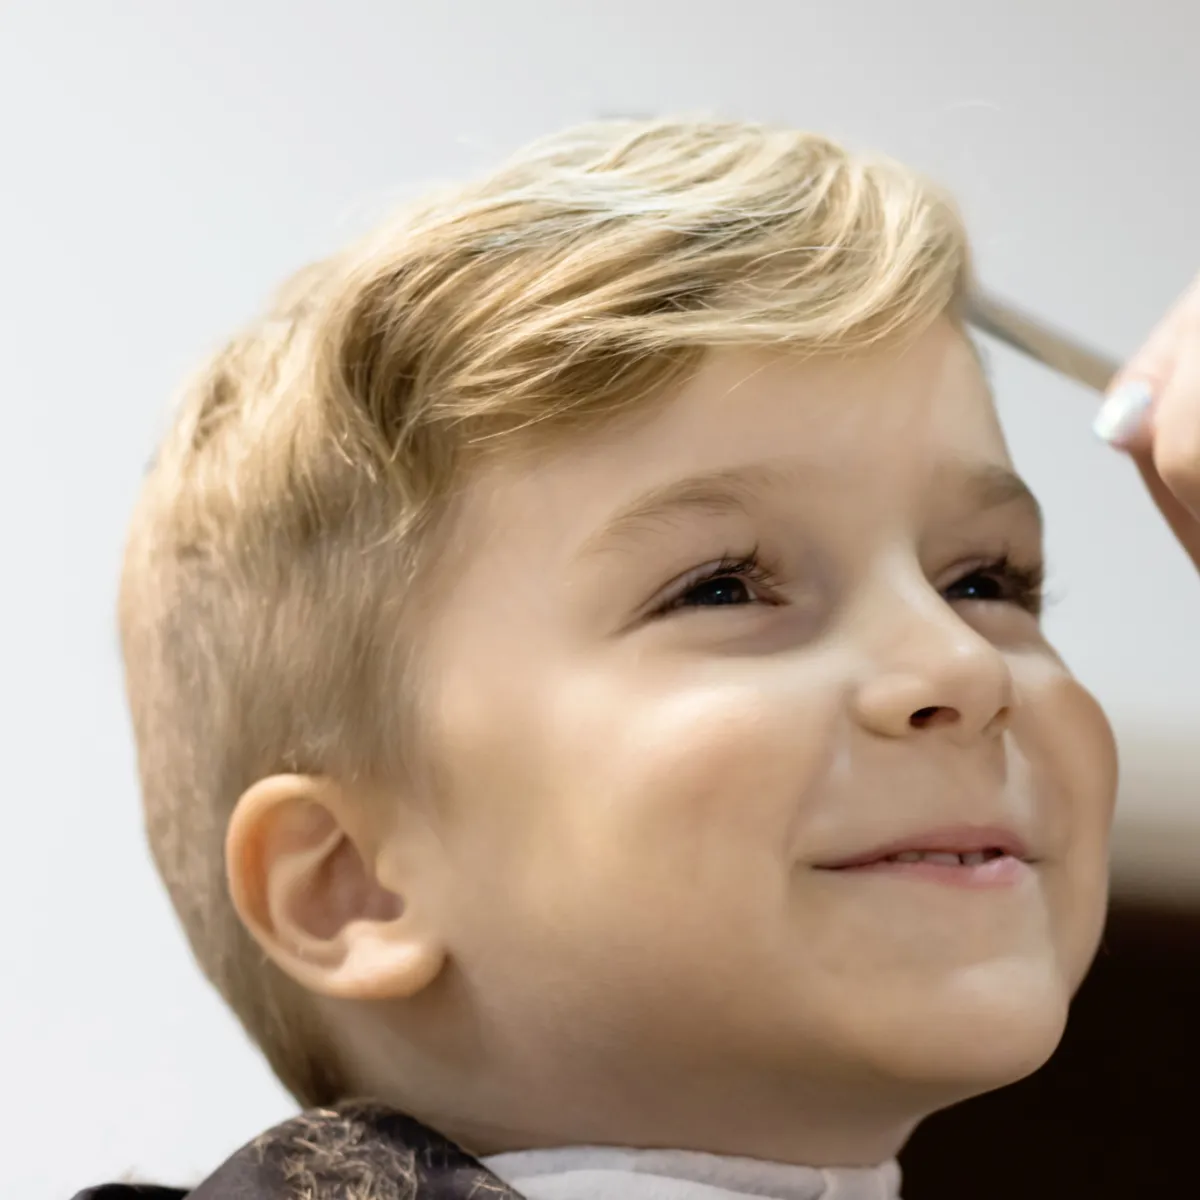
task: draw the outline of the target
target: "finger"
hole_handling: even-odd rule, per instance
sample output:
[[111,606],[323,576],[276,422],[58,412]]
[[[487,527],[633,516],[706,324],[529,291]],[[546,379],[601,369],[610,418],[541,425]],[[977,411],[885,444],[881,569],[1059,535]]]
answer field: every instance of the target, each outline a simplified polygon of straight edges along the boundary
[[1164,393],[1174,373],[1182,346],[1195,338],[1188,332],[1200,318],[1200,278],[1199,276],[1112,382],[1107,400],[1097,415],[1093,426],[1097,435],[1119,448],[1140,456],[1150,453],[1151,435],[1150,415],[1156,397]]
[[1175,331],[1178,339],[1172,369],[1155,401],[1149,426],[1149,454],[1155,469],[1169,491],[1195,516],[1200,516],[1200,292],[1196,293],[1196,301],[1184,309]]
[[1177,539],[1196,566],[1200,569],[1200,524],[1195,513],[1180,501],[1165,484],[1149,457],[1135,457],[1135,462],[1151,497]]

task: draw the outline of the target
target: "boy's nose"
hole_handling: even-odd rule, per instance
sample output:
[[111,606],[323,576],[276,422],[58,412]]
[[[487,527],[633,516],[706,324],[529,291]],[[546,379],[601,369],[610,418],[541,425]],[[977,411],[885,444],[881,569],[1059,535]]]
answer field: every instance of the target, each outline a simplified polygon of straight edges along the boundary
[[934,599],[939,608],[923,605],[920,612],[906,611],[893,625],[886,647],[877,655],[872,669],[857,687],[854,704],[859,722],[876,735],[894,738],[938,735],[965,743],[978,738],[995,736],[1008,726],[1013,700],[1013,680],[1007,660],[1001,651],[968,624],[938,596]]

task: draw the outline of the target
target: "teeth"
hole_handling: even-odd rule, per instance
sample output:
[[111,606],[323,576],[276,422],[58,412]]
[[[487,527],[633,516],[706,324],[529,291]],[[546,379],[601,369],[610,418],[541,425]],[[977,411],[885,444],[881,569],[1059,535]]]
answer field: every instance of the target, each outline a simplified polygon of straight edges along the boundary
[[953,866],[979,866],[1000,855],[995,851],[984,851],[964,853],[925,851],[905,851],[889,857],[889,861],[904,863],[928,862],[940,865]]

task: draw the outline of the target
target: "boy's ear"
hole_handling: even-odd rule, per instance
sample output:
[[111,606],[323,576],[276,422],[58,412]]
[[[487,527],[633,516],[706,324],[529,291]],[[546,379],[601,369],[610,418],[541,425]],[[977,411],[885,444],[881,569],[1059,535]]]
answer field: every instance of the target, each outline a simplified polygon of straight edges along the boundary
[[278,775],[257,782],[240,797],[230,821],[226,841],[226,866],[233,903],[246,928],[277,966],[308,991],[339,998],[372,1000],[411,997],[429,985],[445,965],[446,949],[431,910],[433,896],[422,885],[435,864],[421,861],[423,853],[436,853],[435,841],[414,828],[412,841],[405,841],[405,829],[370,821],[370,801],[350,796],[334,780],[298,775]]

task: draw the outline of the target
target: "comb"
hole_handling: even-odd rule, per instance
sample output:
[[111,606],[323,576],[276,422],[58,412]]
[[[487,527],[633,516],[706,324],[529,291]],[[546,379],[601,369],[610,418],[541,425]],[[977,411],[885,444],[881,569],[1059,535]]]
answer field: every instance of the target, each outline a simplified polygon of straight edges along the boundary
[[1106,393],[1121,365],[1113,358],[1097,351],[1039,318],[984,290],[977,290],[967,299],[966,314],[968,322],[979,331],[1015,349],[1026,356],[1098,392]]

